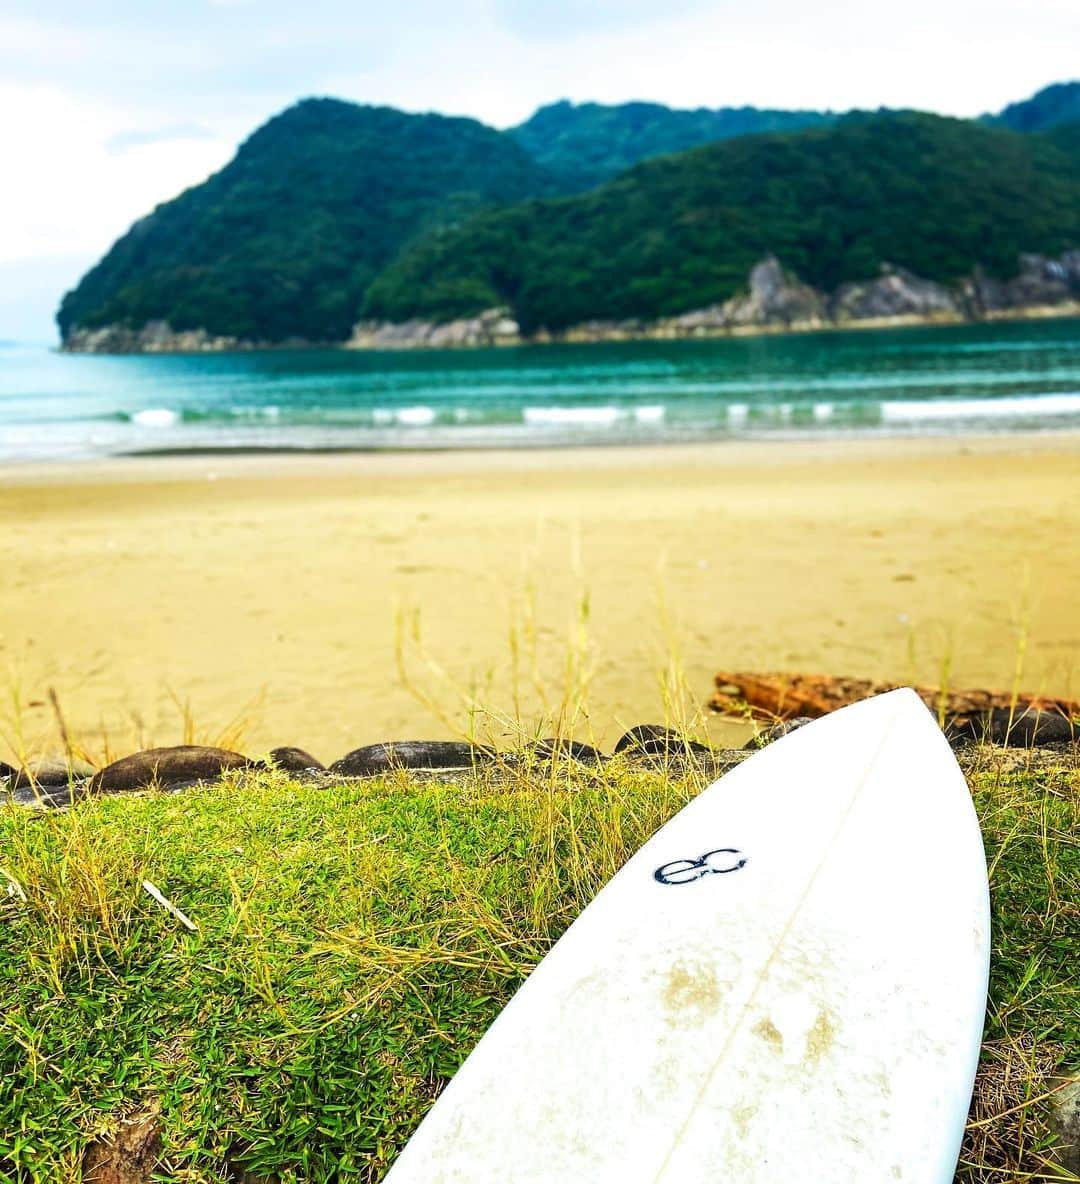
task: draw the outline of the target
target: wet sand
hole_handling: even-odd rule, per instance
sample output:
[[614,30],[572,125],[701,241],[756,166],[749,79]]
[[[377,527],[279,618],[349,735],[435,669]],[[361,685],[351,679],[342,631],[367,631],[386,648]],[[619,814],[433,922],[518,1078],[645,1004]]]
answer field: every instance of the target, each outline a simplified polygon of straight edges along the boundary
[[[676,655],[691,705],[704,704],[717,669],[786,669],[935,682],[945,673],[953,685],[1010,686],[1019,660],[1025,689],[1080,694],[1080,434],[965,439],[777,442],[550,452],[140,458],[80,465],[16,467],[0,475],[0,757],[59,749],[59,731],[47,693],[54,688],[69,730],[98,759],[143,745],[227,738],[255,754],[277,744],[300,744],[328,762],[352,747],[381,740],[451,736],[467,726],[470,699],[531,723],[556,706],[576,677],[588,677],[588,717],[578,720],[577,734],[610,745],[627,725],[665,718],[662,674]],[[715,741],[733,740],[740,731],[713,719],[707,729]],[[480,730],[498,736],[504,725],[486,718]],[[247,729],[241,742],[228,728],[238,716]]]

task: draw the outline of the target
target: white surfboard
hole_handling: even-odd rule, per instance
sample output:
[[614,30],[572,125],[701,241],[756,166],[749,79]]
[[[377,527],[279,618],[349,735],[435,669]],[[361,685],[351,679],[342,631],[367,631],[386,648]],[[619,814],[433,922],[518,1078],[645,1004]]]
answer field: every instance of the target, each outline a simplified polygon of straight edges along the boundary
[[936,723],[913,692],[901,689],[846,708],[773,743],[707,789],[648,841],[587,907],[507,1005],[434,1105],[386,1178],[392,1184],[658,1184],[721,1180],[747,1184],[945,1184],[953,1178],[981,1040],[988,972],[989,899],[982,839],[965,781]]

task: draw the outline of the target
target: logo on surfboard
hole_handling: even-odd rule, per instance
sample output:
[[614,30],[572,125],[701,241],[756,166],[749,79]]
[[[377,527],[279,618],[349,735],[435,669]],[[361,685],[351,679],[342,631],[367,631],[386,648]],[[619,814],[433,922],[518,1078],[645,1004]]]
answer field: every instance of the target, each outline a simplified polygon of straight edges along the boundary
[[655,870],[652,877],[658,882],[665,885],[679,885],[693,883],[708,875],[726,874],[740,870],[746,865],[747,859],[740,850],[732,848],[721,848],[709,851],[695,859],[680,859],[668,862]]

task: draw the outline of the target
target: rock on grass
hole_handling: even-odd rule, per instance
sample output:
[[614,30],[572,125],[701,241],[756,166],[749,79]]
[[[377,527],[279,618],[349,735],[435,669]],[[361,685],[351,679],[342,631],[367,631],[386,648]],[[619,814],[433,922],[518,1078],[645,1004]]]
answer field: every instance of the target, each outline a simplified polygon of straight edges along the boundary
[[89,1144],[83,1157],[82,1178],[85,1184],[150,1184],[162,1149],[161,1124],[156,1109],[123,1119],[114,1136],[107,1140],[96,1140]]
[[[49,789],[65,788],[74,783],[79,783],[93,776],[95,771],[94,767],[85,762],[73,759],[69,762],[63,760],[47,758],[28,762],[25,768],[11,771],[10,788],[15,789],[41,787]],[[0,776],[4,771],[0,769]]]
[[815,722],[808,716],[799,716],[788,720],[781,720],[762,731],[748,741],[744,747],[751,750],[762,748],[810,723]]
[[325,771],[325,765],[315,757],[303,749],[290,746],[273,748],[268,754],[269,762],[256,762],[257,767],[267,767],[270,763],[279,770],[285,772],[299,773],[311,771]]
[[490,757],[490,753],[479,746],[457,741],[402,741],[370,745],[351,751],[328,768],[331,773],[347,776],[362,776],[383,774],[399,769],[466,769]]
[[615,753],[639,754],[658,756],[682,756],[687,754],[704,755],[711,755],[713,750],[709,746],[687,738],[677,731],[662,725],[652,724],[642,724],[629,729],[617,742],[614,749]]
[[89,792],[121,792],[147,788],[153,785],[165,786],[217,779],[226,770],[250,767],[251,763],[248,758],[236,752],[208,746],[178,746],[145,750],[121,759],[105,767],[90,781]]
[[1055,711],[1042,711],[1035,709],[1011,711],[1006,708],[995,708],[980,718],[952,722],[946,731],[952,741],[986,742],[1009,747],[1030,747],[1038,745],[1068,743],[1080,739],[1080,729],[1067,717]]
[[1057,1162],[1068,1171],[1080,1177],[1080,1076],[1056,1094],[1053,1102],[1051,1124],[1059,1142],[1054,1151],[1054,1156]]
[[541,760],[562,760],[571,759],[583,764],[598,765],[605,760],[604,754],[591,745],[563,738],[549,738],[540,740],[530,746],[530,751],[534,758]]

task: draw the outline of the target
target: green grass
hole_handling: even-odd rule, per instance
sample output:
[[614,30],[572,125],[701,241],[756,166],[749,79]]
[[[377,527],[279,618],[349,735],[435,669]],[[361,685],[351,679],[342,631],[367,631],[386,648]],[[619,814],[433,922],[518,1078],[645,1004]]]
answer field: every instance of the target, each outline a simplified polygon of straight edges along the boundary
[[[430,1102],[538,959],[631,852],[702,786],[707,776],[690,770],[675,778],[614,762],[596,775],[551,765],[489,781],[417,782],[404,777],[322,789],[275,774],[233,776],[226,784],[177,794],[103,798],[57,814],[0,811],[0,1181],[78,1181],[82,1148],[128,1113],[160,1105],[166,1146],[161,1179],[221,1181],[228,1162],[285,1181],[378,1180]],[[1075,976],[1080,916],[1080,774],[1051,767],[1006,768],[994,757],[971,776],[992,870],[995,948],[984,1062],[958,1179],[968,1182],[1071,1178],[1046,1166],[1045,1094],[1055,1074],[1080,1071],[1080,991]],[[199,926],[193,934],[141,889],[148,879]]]

